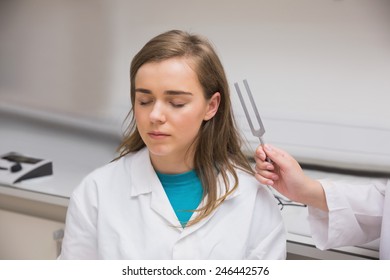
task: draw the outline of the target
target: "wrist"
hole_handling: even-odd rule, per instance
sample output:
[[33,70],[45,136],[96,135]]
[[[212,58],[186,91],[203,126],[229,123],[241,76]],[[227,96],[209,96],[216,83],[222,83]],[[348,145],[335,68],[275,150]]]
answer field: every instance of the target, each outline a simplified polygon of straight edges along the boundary
[[306,179],[307,193],[304,195],[305,199],[301,202],[309,206],[317,208],[323,211],[328,211],[328,208],[326,200],[326,196],[323,188],[320,182],[307,177]]

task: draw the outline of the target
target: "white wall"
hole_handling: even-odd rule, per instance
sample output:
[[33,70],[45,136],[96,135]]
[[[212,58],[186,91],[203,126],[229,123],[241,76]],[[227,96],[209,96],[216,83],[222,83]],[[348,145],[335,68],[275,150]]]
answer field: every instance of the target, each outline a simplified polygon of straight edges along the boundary
[[[390,0],[337,0],[209,1],[204,0],[192,1],[168,0],[164,1],[88,0],[81,1],[15,0],[0,3],[0,104],[22,106],[109,123],[120,129],[120,123],[129,109],[128,90],[128,74],[131,57],[154,35],[173,28],[184,29],[208,36],[214,43],[220,55],[231,83],[247,78],[254,93],[267,130],[266,140],[287,149],[301,160],[363,169],[390,170],[390,113],[388,109],[390,102]],[[239,105],[234,107],[245,134],[254,148],[257,144],[256,138],[251,137]]]

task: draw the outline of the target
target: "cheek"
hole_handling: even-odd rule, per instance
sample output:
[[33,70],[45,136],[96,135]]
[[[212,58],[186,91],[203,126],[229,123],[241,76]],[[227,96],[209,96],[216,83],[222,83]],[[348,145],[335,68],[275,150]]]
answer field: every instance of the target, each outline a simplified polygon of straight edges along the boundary
[[173,121],[177,126],[177,127],[186,132],[193,132],[193,133],[198,131],[203,121],[204,115],[205,114],[201,111],[196,111],[192,110],[187,113],[184,113],[180,115],[174,117]]
[[142,112],[139,110],[135,109],[134,112],[135,124],[136,122],[137,127],[142,127],[143,124],[145,124],[146,114]]
[[204,117],[205,117],[207,108],[205,104],[202,103],[204,102],[196,102],[196,104],[195,104],[185,112],[186,117],[189,119],[190,119],[195,122],[199,122],[203,121]]

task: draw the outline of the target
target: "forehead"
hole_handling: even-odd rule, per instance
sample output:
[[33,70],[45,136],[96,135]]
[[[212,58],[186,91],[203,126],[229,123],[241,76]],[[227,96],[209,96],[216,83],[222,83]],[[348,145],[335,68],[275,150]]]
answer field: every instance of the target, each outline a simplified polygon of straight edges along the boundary
[[[156,62],[149,62],[142,65],[137,72],[135,79],[135,87],[157,86],[166,87],[174,87],[170,89],[176,89],[176,87],[182,87],[181,90],[188,90],[191,88],[202,88],[199,82],[197,73],[194,70],[193,64],[191,60],[187,58],[181,57],[177,58],[172,58]],[[187,89],[184,88],[188,87]]]

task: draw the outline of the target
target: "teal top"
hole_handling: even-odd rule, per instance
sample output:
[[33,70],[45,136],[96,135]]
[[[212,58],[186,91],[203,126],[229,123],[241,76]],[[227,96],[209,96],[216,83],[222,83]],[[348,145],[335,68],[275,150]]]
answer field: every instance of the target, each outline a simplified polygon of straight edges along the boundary
[[185,227],[187,223],[190,219],[192,215],[194,210],[196,210],[201,201],[203,194],[203,189],[199,178],[194,170],[192,170],[187,172],[179,174],[164,174],[156,171],[158,177],[161,182],[174,211],[183,228]]

